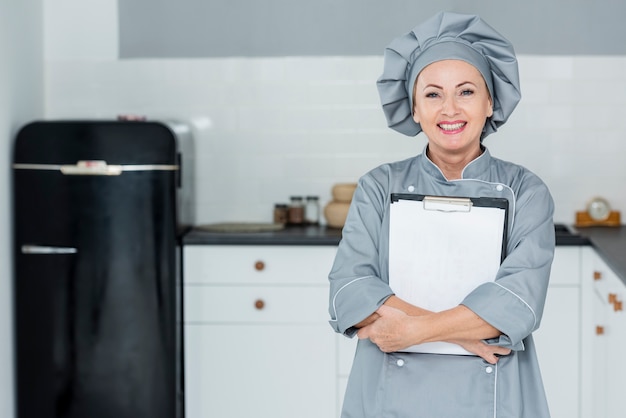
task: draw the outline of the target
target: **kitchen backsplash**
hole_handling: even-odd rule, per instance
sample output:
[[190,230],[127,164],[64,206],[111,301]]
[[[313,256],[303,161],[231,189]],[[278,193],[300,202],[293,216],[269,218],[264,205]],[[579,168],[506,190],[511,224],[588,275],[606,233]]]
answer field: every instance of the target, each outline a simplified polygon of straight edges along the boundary
[[[406,158],[422,151],[426,139],[405,137],[387,128],[379,103],[375,83],[382,67],[382,57],[314,57],[134,60],[87,58],[47,59],[45,75],[45,118],[111,118],[128,113],[145,115],[150,119],[174,119],[190,123],[195,137],[196,201],[197,222],[202,223],[226,221],[271,221],[273,203],[287,202],[290,195],[318,195],[322,206],[329,200],[332,184],[339,182],[353,182],[367,170],[385,162]],[[519,56],[523,98],[507,124],[484,142],[495,156],[522,164],[540,175],[551,189],[556,202],[555,221],[573,223],[575,211],[584,209],[588,199],[596,195],[605,196],[616,210],[626,211],[626,131],[621,123],[626,109],[626,57],[550,56]]]

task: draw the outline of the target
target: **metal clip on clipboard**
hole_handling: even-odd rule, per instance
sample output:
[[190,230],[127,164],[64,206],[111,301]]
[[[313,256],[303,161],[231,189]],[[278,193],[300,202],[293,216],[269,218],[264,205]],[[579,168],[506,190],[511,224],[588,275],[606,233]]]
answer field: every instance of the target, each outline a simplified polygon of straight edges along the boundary
[[439,196],[425,196],[423,199],[423,209],[430,211],[455,212],[470,212],[473,204],[470,198],[441,197]]

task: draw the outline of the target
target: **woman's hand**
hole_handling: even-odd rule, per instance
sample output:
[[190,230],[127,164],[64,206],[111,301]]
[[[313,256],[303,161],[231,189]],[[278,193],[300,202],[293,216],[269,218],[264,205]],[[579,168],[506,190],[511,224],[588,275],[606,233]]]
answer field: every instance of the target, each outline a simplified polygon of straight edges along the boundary
[[378,318],[360,329],[357,334],[359,339],[364,339],[368,338],[384,352],[392,352],[401,350],[415,344],[416,337],[413,324],[415,317],[410,316],[398,309],[383,305],[376,311]]
[[[493,338],[501,333],[483,321],[465,307],[461,306],[442,314],[432,314],[426,311],[420,311],[421,315],[417,316],[409,315],[402,310],[387,305],[383,305],[369,317],[367,322],[357,333],[359,340],[368,338],[384,352],[392,352],[401,350],[416,344],[431,341],[446,341],[460,345],[466,350],[482,358],[492,364],[496,364],[500,356],[511,354],[510,349],[485,343],[483,338]],[[450,332],[447,336],[441,335],[437,338],[429,337],[433,330],[445,330],[450,322],[451,315],[458,318],[451,321],[462,331]]]
[[507,355],[511,353],[511,349],[487,344],[482,340],[459,340],[455,341],[449,341],[459,345],[468,351],[482,358],[490,364],[496,364],[501,356]]

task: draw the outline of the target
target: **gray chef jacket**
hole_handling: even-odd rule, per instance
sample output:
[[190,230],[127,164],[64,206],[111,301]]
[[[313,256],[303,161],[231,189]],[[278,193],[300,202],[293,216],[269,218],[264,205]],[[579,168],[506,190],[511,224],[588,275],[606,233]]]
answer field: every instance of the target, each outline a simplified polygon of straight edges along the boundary
[[547,186],[533,173],[521,166],[495,158],[485,149],[483,154],[466,166],[461,179],[448,181],[436,165],[424,153],[406,160],[379,166],[359,179],[343,231],[343,235],[330,276],[330,323],[336,332],[353,337],[357,330],[354,326],[374,312],[393,293],[389,286],[388,268],[390,195],[396,193],[469,197],[506,197],[509,202],[509,220],[507,253],[494,282],[483,283],[460,302],[504,334],[487,342],[512,349],[511,355],[501,357],[495,366],[476,356],[448,355],[400,352],[384,353],[368,339],[359,340],[345,395],[341,418],[543,418],[550,417],[531,332],[539,327],[544,305],[555,244],[553,221],[554,204]]

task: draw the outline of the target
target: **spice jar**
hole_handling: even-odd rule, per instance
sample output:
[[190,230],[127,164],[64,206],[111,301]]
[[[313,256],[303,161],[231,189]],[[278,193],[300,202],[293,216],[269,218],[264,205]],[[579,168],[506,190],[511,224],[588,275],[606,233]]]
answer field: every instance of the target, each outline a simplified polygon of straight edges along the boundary
[[279,224],[286,224],[288,221],[288,205],[286,204],[275,204],[273,215],[273,219],[274,223]]
[[304,214],[305,210],[302,196],[290,196],[290,203],[288,209],[288,223],[295,225],[300,225],[304,223]]
[[316,196],[306,196],[305,213],[305,220],[306,224],[313,225],[319,225],[319,219],[320,213],[319,198]]

